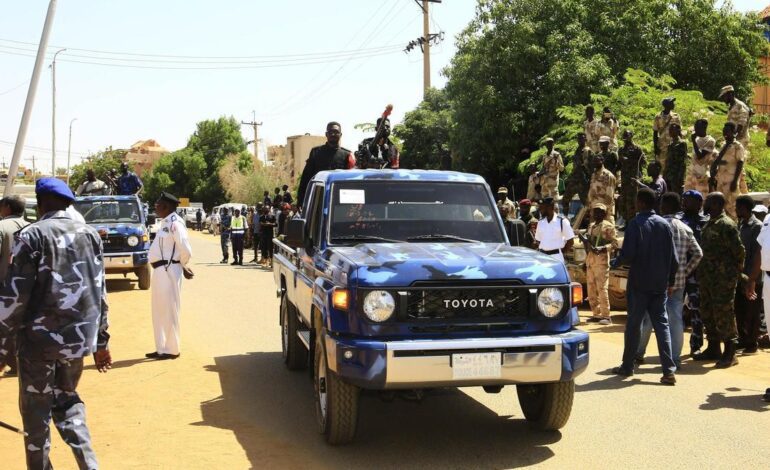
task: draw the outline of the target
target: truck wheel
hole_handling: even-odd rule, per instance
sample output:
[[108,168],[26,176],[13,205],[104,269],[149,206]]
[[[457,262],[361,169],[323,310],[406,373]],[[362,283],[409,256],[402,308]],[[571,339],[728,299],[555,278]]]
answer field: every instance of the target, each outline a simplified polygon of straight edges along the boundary
[[522,411],[525,417],[536,429],[546,431],[554,431],[563,427],[568,421],[572,407],[574,395],[574,379],[566,382],[539,384],[523,384],[517,385],[517,393]]
[[344,382],[333,372],[328,368],[324,344],[325,333],[321,332],[318,336],[320,341],[315,346],[314,369],[314,387],[316,407],[316,414],[320,432],[324,435],[328,444],[337,445],[350,443],[355,437],[358,416],[359,388]]
[[148,263],[137,270],[136,273],[138,277],[138,287],[142,290],[149,290],[151,283],[151,267]]
[[608,292],[609,301],[611,306],[614,310],[625,311],[627,310],[627,300],[626,293],[609,289]]
[[282,344],[282,351],[284,362],[289,370],[299,370],[306,367],[308,354],[307,350],[297,335],[298,325],[298,321],[294,307],[287,301],[285,292],[281,298],[281,304],[280,308],[281,314]]

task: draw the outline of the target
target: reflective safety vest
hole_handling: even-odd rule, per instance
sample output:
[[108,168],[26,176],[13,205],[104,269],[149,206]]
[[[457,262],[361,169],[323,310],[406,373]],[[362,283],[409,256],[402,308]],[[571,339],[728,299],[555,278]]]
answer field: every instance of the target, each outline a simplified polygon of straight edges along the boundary
[[232,216],[230,228],[231,230],[231,235],[241,235],[241,236],[245,234],[245,216],[237,216],[239,217]]

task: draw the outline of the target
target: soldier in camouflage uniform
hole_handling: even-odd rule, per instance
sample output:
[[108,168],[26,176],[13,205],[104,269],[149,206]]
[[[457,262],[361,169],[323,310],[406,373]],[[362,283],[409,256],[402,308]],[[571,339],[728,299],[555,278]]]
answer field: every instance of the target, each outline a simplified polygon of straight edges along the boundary
[[611,148],[611,139],[605,135],[599,138],[600,153],[599,153],[603,158],[605,168],[617,177],[620,169],[620,165],[618,153]]
[[607,208],[605,204],[597,202],[591,205],[592,215],[592,221],[585,236],[581,236],[587,254],[586,261],[586,270],[589,302],[593,316],[587,320],[591,322],[598,322],[603,325],[611,325],[609,296],[608,295],[608,286],[610,267],[610,257],[612,249],[618,248],[615,225],[606,220]]
[[668,190],[681,196],[683,192],[687,160],[687,144],[681,138],[681,128],[679,124],[675,123],[671,123],[668,128],[671,141],[667,149],[666,156],[666,162],[664,166],[663,176],[667,184]]
[[594,128],[596,137],[601,145],[601,138],[605,137],[609,138],[609,150],[614,152],[618,149],[617,138],[617,134],[619,127],[618,122],[608,106],[603,109],[602,118],[598,121],[597,121]]
[[596,134],[596,123],[598,122],[595,117],[595,109],[591,104],[585,107],[585,119],[583,123],[583,130],[586,140],[586,144],[592,152],[597,153],[599,150],[598,141],[598,137]]
[[39,221],[22,229],[17,235],[6,286],[0,292],[0,363],[7,361],[7,340],[18,333],[20,409],[24,426],[27,467],[31,469],[52,469],[48,454],[51,446],[49,424],[52,417],[64,442],[71,447],[80,469],[98,469],[85,416],[85,407],[76,390],[83,370],[83,358],[93,353],[98,371],[105,372],[111,366],[111,359],[108,349],[106,293],[101,239],[94,229],[74,219],[65,211],[75,197],[62,180],[51,178],[37,180],[36,189]]
[[527,199],[533,200],[540,199],[540,197],[536,188],[537,186],[541,186],[541,179],[538,173],[537,169],[537,165],[533,164],[528,164],[528,174],[529,174],[527,186]]
[[735,211],[735,202],[739,194],[739,181],[743,170],[745,159],[745,150],[742,144],[735,139],[736,126],[730,122],[724,124],[723,133],[725,143],[714,161],[711,165],[710,170],[711,174],[709,184],[710,188],[722,193],[725,199],[725,209],[728,215],[735,221],[737,218]]
[[691,141],[693,146],[693,159],[688,168],[684,188],[685,191],[694,190],[702,194],[708,194],[709,191],[708,182],[710,175],[710,166],[716,155],[716,142],[714,138],[707,134],[708,122],[706,119],[697,119],[694,125],[694,132],[691,137]]
[[[735,135],[737,140],[744,147],[746,160],[748,160],[749,154],[749,130],[751,117],[753,113],[750,107],[743,102],[735,97],[734,87],[731,85],[725,85],[720,91],[719,98],[728,105],[727,122],[734,124],[736,127]],[[740,194],[744,194],[748,193],[748,189],[745,175],[745,171],[742,171],[740,176],[739,185]]]
[[620,161],[621,175],[621,185],[619,203],[619,214],[623,217],[626,222],[630,221],[636,213],[636,197],[638,189],[638,184],[633,180],[642,178],[643,171],[646,167],[646,158],[642,149],[633,142],[633,131],[627,129],[623,133],[624,146],[620,148],[618,152]]
[[541,182],[544,197],[552,197],[558,201],[559,196],[558,189],[560,172],[564,170],[564,166],[562,158],[559,152],[554,150],[554,140],[550,137],[545,140],[546,152],[543,162],[543,167],[541,173]]
[[667,150],[671,140],[669,128],[670,124],[678,124],[681,128],[681,119],[679,115],[673,111],[675,107],[675,98],[670,97],[662,100],[663,110],[655,116],[653,123],[653,144],[655,151],[656,160],[660,163],[663,171],[665,171],[665,162],[667,155]]
[[[718,360],[716,368],[726,368],[738,363],[735,357],[737,333],[734,305],[735,289],[743,271],[745,254],[736,223],[726,215],[724,211],[726,198],[719,192],[712,192],[707,197],[704,206],[710,217],[702,232],[701,244],[703,257],[697,269],[697,274],[700,290],[700,313],[705,326],[708,345],[704,352],[694,356],[694,360]],[[724,342],[725,348],[722,354],[720,342]]]
[[591,206],[596,203],[601,203],[605,205],[607,209],[608,220],[614,225],[615,202],[616,179],[613,173],[604,168],[604,160],[602,154],[596,154],[593,160],[594,173],[592,175],[589,186],[588,201]]
[[583,206],[587,206],[587,196],[591,172],[588,167],[592,164],[593,153],[589,147],[587,142],[585,133],[579,133],[577,137],[577,147],[573,159],[572,171],[565,181],[565,192],[561,201],[564,215],[568,213],[569,205],[574,196],[577,194]]

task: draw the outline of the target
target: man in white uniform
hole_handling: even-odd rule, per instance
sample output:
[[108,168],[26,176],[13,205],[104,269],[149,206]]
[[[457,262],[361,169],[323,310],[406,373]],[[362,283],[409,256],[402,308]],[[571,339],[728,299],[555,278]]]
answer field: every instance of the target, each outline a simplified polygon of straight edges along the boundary
[[179,316],[181,304],[181,292],[182,276],[188,279],[192,278],[192,272],[186,267],[191,257],[191,249],[185,224],[175,212],[180,201],[173,195],[163,192],[155,204],[155,210],[158,217],[162,219],[159,230],[150,248],[149,261],[153,269],[151,288],[152,312],[156,351],[145,355],[149,358],[161,360],[178,358],[180,354]]
[[574,233],[568,219],[555,213],[554,200],[552,197],[545,197],[539,207],[539,210],[543,217],[539,220],[536,231],[535,238],[538,243],[538,248],[540,252],[550,255],[564,263],[563,251],[568,250],[572,247],[574,237]]

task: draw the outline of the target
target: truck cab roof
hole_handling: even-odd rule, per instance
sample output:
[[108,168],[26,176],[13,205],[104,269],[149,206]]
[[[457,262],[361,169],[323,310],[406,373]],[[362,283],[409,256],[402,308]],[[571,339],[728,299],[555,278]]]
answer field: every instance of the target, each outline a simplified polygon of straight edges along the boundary
[[313,181],[328,183],[339,181],[364,180],[403,181],[426,181],[459,182],[478,183],[487,184],[481,176],[473,174],[448,171],[430,170],[396,170],[354,169],[352,170],[335,170],[318,172]]

